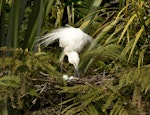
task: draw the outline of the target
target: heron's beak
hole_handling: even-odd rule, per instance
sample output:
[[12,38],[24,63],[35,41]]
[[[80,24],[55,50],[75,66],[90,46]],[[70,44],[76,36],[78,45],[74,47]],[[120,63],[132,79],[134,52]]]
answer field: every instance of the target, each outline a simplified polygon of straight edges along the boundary
[[78,68],[75,68],[75,76],[80,77],[79,74]]

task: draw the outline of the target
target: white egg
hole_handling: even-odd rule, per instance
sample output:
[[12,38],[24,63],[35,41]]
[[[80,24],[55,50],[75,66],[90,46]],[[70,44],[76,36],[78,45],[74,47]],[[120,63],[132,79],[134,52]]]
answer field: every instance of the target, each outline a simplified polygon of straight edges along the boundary
[[63,79],[65,80],[69,80],[69,77],[67,75],[63,75]]
[[74,76],[70,76],[69,79],[70,80],[72,80],[76,78]]

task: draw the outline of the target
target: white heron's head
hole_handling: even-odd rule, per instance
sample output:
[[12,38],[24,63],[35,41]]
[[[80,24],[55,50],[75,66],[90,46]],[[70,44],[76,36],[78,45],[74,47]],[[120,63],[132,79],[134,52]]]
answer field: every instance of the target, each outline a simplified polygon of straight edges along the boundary
[[80,59],[78,53],[74,51],[70,51],[72,52],[68,52],[66,55],[68,56],[68,59],[69,63],[73,64],[76,70],[78,67]]

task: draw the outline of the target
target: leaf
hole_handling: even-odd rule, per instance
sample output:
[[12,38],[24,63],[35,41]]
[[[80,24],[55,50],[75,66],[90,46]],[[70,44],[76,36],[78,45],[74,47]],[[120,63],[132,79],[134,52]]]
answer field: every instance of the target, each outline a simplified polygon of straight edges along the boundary
[[31,58],[27,60],[26,63],[26,64],[30,71],[33,69],[32,66],[33,68],[32,63],[33,65],[32,61],[33,61]]
[[114,20],[108,24],[107,23],[103,30],[99,33],[94,41],[93,45],[92,43],[88,50],[90,50],[94,48],[101,40],[108,32],[110,32],[111,29],[115,27],[119,20]]
[[5,4],[6,0],[1,0],[0,3],[0,26],[1,24],[0,35],[1,35],[0,39],[1,43],[0,41],[0,47],[3,47],[5,42],[4,38],[5,40],[5,28],[6,28],[4,24],[5,24]]
[[[89,10],[88,14],[95,12],[99,7],[102,1],[103,0],[93,0],[91,4],[90,4],[90,8],[88,8]],[[91,15],[89,15],[89,16],[85,18],[85,20],[80,27],[81,28],[85,31],[86,31],[89,26],[88,26],[93,18],[95,18],[93,17],[97,15],[93,14]],[[88,3],[87,1],[87,0],[83,2]],[[91,1],[88,2],[90,3]]]
[[19,77],[15,76],[2,76],[4,77],[0,78],[0,85],[1,87],[5,87],[18,88],[20,84],[20,80]]
[[9,47],[16,48],[17,47],[18,33],[18,27],[19,19],[18,21],[19,17],[19,13],[20,9],[19,11],[21,1],[19,0],[13,0],[12,3],[12,7],[9,20],[8,31],[6,39],[7,43],[6,41],[6,46]]
[[99,113],[94,105],[92,103],[88,105],[87,109],[86,109],[89,114],[90,115],[99,115]]
[[148,48],[146,48],[142,49],[142,51],[140,53],[138,61],[138,69],[140,69],[140,66],[144,65],[143,64],[144,55],[147,49]]
[[38,97],[39,96],[37,92],[35,91],[37,90],[32,89],[28,92],[29,94],[29,95]]
[[[128,63],[130,59],[132,54],[133,54],[133,51],[139,39],[143,33],[144,29],[145,31],[144,25],[143,25],[140,30],[136,33],[134,42],[132,46],[132,48],[129,55],[128,59]],[[149,24],[150,22],[150,20],[148,20],[147,19],[146,24]]]
[[122,50],[121,55],[122,58],[126,58],[125,57],[131,49],[134,42],[134,39],[133,39],[129,41],[126,45],[124,49]]
[[132,14],[132,16],[127,23],[123,31],[122,32],[122,33],[118,41],[118,45],[119,44],[123,37],[129,26],[137,16],[135,13],[133,16]]
[[117,97],[114,96],[114,94],[111,94],[106,101],[106,102],[102,108],[102,111],[105,112],[110,106],[114,99],[115,100]]
[[107,45],[116,40],[117,39],[113,39],[113,38],[117,33],[118,35],[118,31],[119,33],[124,27],[124,25],[120,26],[107,38],[107,39],[104,44],[105,45]]
[[[80,102],[76,102],[78,103],[74,103],[65,108],[61,113],[62,114],[66,113],[65,114],[65,115],[74,114],[79,111],[76,110],[78,109],[73,106],[76,106],[80,104]],[[80,110],[82,108],[77,108]]]
[[12,65],[12,59],[14,58],[10,57],[1,57],[0,60],[0,65],[3,66],[7,66]]
[[45,16],[47,16],[50,11],[51,8],[54,2],[54,0],[44,0],[45,10]]
[[40,1],[40,2],[37,0],[35,0],[34,3],[31,15],[30,20],[26,34],[24,38],[24,42],[22,48],[24,49],[28,48],[29,51],[32,51],[34,44],[37,34],[39,28],[40,30],[41,26],[41,22],[42,14],[43,8],[42,10],[43,6],[43,0]]
[[102,61],[109,60],[117,60],[117,58],[121,60],[120,55],[122,47],[119,45],[113,44],[109,44],[105,46],[99,46],[99,47],[94,49],[90,51],[85,52],[81,57],[81,61],[79,67],[79,69],[83,71],[85,73],[93,62],[98,58],[98,59]]

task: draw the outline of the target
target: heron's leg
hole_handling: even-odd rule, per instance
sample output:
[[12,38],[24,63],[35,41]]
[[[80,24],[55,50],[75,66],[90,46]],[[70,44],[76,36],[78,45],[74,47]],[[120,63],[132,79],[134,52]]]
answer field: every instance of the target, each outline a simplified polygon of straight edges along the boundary
[[63,70],[63,60],[61,63],[61,69],[60,71],[62,74]]
[[63,51],[60,57],[61,68],[61,72],[62,74],[63,67],[63,63],[65,55]]

